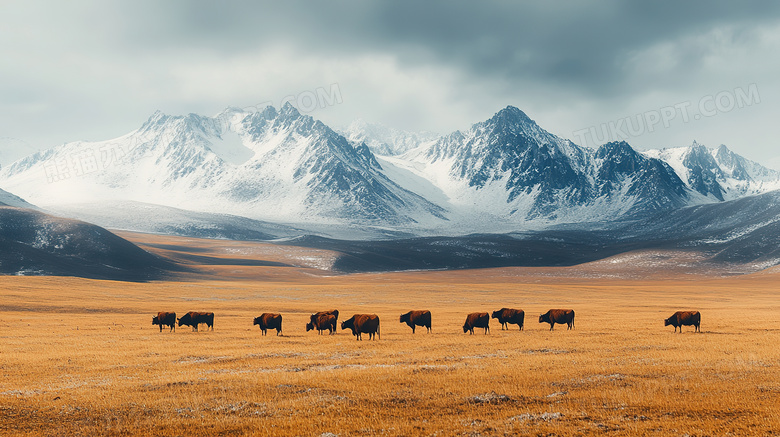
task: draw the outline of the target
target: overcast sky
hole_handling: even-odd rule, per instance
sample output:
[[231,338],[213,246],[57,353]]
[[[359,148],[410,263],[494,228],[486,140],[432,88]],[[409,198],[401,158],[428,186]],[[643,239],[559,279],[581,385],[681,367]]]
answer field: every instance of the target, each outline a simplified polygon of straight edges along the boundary
[[[747,157],[780,169],[780,144],[776,128],[780,115],[780,2],[714,1],[560,1],[556,2],[462,1],[213,1],[38,2],[27,0],[0,3],[0,148],[47,148],[69,141],[111,139],[139,127],[156,109],[171,114],[196,113],[213,116],[228,106],[245,107],[265,103],[279,104],[290,96],[311,115],[337,128],[357,118],[402,129],[448,133],[486,119],[508,104],[520,108],[549,132],[591,147],[609,140],[624,139],[638,149],[689,145],[694,139],[712,148],[722,144]],[[322,99],[315,106],[310,99],[319,92]]]

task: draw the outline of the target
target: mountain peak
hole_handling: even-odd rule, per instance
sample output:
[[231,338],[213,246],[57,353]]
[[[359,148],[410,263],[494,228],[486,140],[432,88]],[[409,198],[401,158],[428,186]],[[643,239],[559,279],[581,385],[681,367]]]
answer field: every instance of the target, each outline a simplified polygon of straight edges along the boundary
[[289,102],[286,102],[282,107],[279,113],[281,116],[286,117],[298,117],[301,115],[299,111]]
[[523,111],[516,107],[512,105],[507,105],[507,106],[498,112],[498,114],[505,113],[510,114],[521,115],[525,117],[527,117],[525,113]]
[[638,155],[638,154],[627,142],[623,141],[612,141],[602,145],[597,149],[596,156],[602,158],[612,155],[613,156]]
[[490,119],[493,121],[502,121],[514,123],[519,123],[517,122],[536,124],[533,120],[528,117],[524,112],[516,107],[510,105],[505,108],[501,110],[497,113]]
[[702,144],[698,143],[695,139],[689,148],[690,151],[708,151],[707,147]]
[[152,126],[160,124],[170,117],[159,109],[158,108],[147,120],[143,126]]

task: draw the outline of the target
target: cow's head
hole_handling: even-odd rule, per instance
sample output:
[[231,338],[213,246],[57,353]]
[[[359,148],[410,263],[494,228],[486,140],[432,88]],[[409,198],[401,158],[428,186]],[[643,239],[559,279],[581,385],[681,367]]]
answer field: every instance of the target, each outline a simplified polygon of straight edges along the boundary
[[463,328],[463,332],[465,333],[469,332],[470,328],[467,322],[466,324],[464,324]]
[[410,322],[410,318],[411,312],[403,314],[400,317],[400,323],[408,323]]
[[307,332],[314,329],[314,326],[312,322],[306,324],[306,332]]
[[668,326],[672,324],[672,319],[671,317],[667,319],[665,319],[664,324],[664,326]]
[[255,317],[253,321],[253,325],[260,325],[261,319],[262,321],[261,317]]
[[493,311],[491,317],[492,315],[492,318],[498,319],[500,315],[500,311]]
[[549,323],[550,321],[550,317],[549,313],[545,313],[547,314],[541,314],[539,317],[539,323]]
[[159,324],[159,320],[157,316],[156,316],[154,317],[153,318],[152,324],[154,325],[158,325]]
[[341,329],[343,330],[348,329],[352,329],[354,332],[354,317],[351,318],[347,320],[341,322]]

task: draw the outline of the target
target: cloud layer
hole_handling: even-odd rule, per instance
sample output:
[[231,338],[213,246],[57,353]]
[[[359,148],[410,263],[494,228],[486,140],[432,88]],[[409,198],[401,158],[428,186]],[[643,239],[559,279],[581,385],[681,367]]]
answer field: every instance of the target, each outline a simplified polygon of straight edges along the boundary
[[313,111],[312,115],[339,126],[359,117],[405,129],[450,132],[486,118],[508,104],[520,107],[549,131],[573,139],[575,132],[685,102],[695,108],[704,97],[755,86],[761,102],[685,123],[681,116],[666,126],[627,139],[637,147],[685,146],[695,139],[712,147],[724,143],[749,157],[766,162],[780,155],[770,126],[780,114],[778,101],[780,69],[780,4],[773,2],[607,2],[400,1],[270,2],[246,1],[86,2],[49,3],[28,1],[5,3],[0,18],[0,136],[43,147],[80,139],[98,140],[114,137],[136,128],[157,108],[169,113],[216,113],[228,106],[247,106],[338,84],[343,102]]

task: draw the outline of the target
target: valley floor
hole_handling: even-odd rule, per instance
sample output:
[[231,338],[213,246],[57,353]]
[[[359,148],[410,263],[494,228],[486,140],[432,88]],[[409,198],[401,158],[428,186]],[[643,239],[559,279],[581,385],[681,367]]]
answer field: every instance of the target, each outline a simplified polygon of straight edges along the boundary
[[[193,272],[166,282],[130,283],[54,277],[0,277],[0,435],[169,435],[452,435],[780,435],[780,299],[778,270],[726,278],[670,272],[656,276],[631,275],[629,262],[618,275],[584,267],[564,275],[559,270],[514,268],[447,272],[417,272],[331,276],[315,266],[332,256],[325,251],[261,256],[262,246],[229,242],[219,243],[235,251],[231,263],[196,265],[214,252],[203,242],[158,238],[146,241],[158,251],[190,259]],[[381,339],[358,342],[347,330],[331,336],[304,331],[310,312],[338,307],[342,320],[356,313],[376,313],[381,319]],[[503,306],[526,310],[525,330],[504,330],[492,319],[490,333],[463,334],[462,325],[467,312],[497,310]],[[161,332],[150,320],[159,311],[176,311],[179,315],[192,310],[215,312],[215,330],[194,332],[187,327]],[[702,312],[701,334],[686,326],[681,334],[663,326],[663,319],[680,309],[696,309]],[[575,330],[538,324],[538,315],[550,308],[571,308],[576,311]],[[416,334],[397,321],[400,314],[412,309],[430,309],[434,317],[432,334],[419,327]],[[283,314],[283,336],[262,336],[251,320],[265,311]],[[307,258],[312,265],[292,267],[293,259]]]

